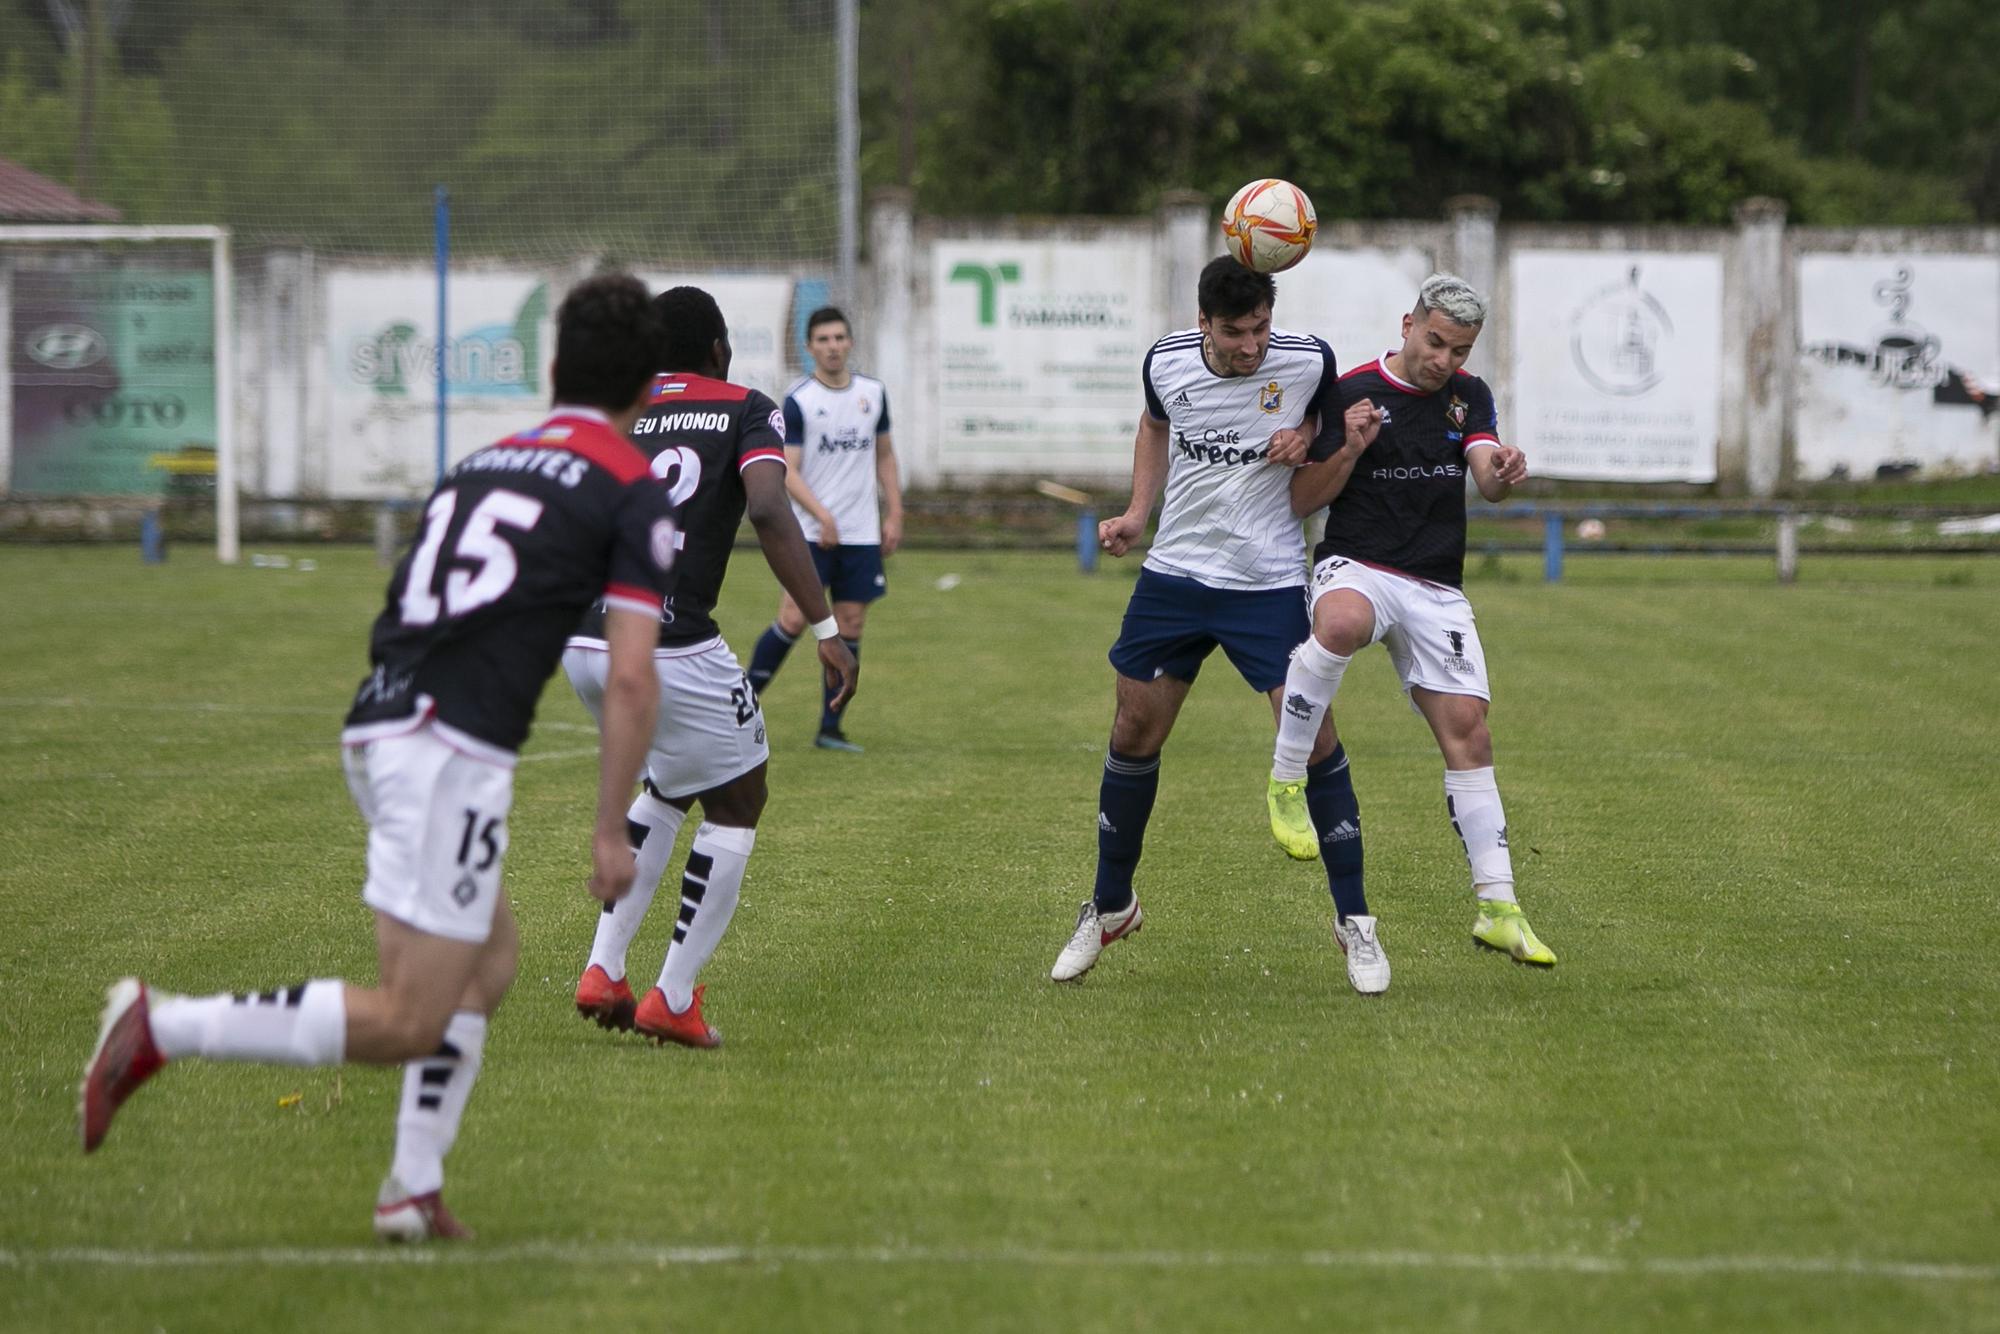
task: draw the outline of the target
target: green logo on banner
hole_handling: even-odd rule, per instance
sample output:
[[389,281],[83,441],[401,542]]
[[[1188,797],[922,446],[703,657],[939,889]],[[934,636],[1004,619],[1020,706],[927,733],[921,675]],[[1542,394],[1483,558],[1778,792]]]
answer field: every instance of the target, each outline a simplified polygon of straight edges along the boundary
[[948,277],[949,282],[970,282],[977,285],[979,292],[979,324],[983,327],[993,327],[997,322],[997,301],[999,287],[1005,283],[1019,282],[1021,276],[1019,264],[1007,262],[989,266],[966,262],[956,265]]

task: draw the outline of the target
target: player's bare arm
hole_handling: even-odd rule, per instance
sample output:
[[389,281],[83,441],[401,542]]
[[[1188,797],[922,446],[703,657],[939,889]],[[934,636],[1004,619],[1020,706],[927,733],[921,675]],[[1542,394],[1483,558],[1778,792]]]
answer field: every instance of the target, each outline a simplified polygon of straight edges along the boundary
[[903,505],[899,471],[890,432],[881,432],[876,437],[876,471],[879,491],[883,507],[880,527],[882,554],[886,556],[894,553],[900,545],[903,531]]
[[[787,499],[787,480],[777,469],[759,461],[746,467],[741,474],[746,498],[745,513],[755,530],[767,563],[784,591],[804,616],[807,624],[817,624],[832,616],[803,532]],[[827,686],[838,690],[835,707],[843,706],[857,688],[858,664],[852,651],[838,635],[816,642]]]
[[659,686],[652,659],[660,625],[657,617],[614,607],[607,610],[605,631],[609,654],[600,737],[600,779],[593,835],[593,869],[588,888],[593,897],[604,903],[615,902],[629,890],[635,877],[635,860],[627,831],[626,813],[656,724]]
[[1273,434],[1269,443],[1265,460],[1267,464],[1295,468],[1304,463],[1311,443],[1318,433],[1318,418],[1309,414],[1296,428],[1283,428]]
[[1100,522],[1099,538],[1102,548],[1114,556],[1122,557],[1144,536],[1150,515],[1164,487],[1168,462],[1168,423],[1142,411],[1135,440],[1135,452],[1131,500],[1125,513]]
[[1295,514],[1305,516],[1327,505],[1341,493],[1361,456],[1379,435],[1383,417],[1381,410],[1368,399],[1360,399],[1343,413],[1344,440],[1342,446],[1326,459],[1305,465],[1294,473],[1291,483],[1291,506]]
[[830,549],[839,545],[838,526],[832,514],[822,503],[803,478],[804,449],[800,446],[787,444],[785,448],[787,471],[784,484],[790,498],[815,519],[820,528],[819,546]]
[[1467,463],[1480,494],[1487,502],[1498,503],[1506,499],[1515,485],[1527,479],[1528,473],[1525,455],[1519,448],[1508,445],[1497,445],[1489,447],[1475,447],[1468,455]]

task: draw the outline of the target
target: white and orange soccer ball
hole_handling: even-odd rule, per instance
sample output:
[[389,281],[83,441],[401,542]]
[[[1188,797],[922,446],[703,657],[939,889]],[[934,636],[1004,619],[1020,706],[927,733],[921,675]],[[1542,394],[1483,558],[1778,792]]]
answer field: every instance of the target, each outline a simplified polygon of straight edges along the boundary
[[1313,205],[1303,190],[1283,179],[1265,178],[1247,183],[1232,196],[1222,214],[1222,230],[1226,252],[1245,266],[1260,273],[1278,273],[1293,267],[1310,251],[1318,225]]

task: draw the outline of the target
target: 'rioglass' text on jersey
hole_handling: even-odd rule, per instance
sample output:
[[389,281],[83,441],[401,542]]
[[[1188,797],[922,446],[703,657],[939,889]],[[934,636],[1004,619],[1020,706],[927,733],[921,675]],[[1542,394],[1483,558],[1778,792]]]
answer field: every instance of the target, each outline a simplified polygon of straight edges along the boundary
[[[1378,436],[1360,457],[1340,494],[1330,503],[1325,537],[1314,552],[1314,563],[1329,556],[1344,556],[1452,587],[1462,587],[1466,521],[1466,456],[1475,447],[1499,445],[1497,416],[1491,389],[1478,377],[1462,370],[1436,392],[1427,394],[1386,369],[1387,353],[1339,380],[1340,411],[1365,397],[1386,414]],[[1334,414],[1329,430],[1340,430],[1340,415]]]

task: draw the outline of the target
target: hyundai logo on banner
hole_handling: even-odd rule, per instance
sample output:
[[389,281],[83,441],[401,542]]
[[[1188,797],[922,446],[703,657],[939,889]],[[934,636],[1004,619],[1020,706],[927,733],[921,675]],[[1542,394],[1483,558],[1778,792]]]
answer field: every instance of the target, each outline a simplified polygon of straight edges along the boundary
[[25,340],[24,349],[30,358],[47,368],[63,371],[82,369],[103,360],[108,351],[107,342],[101,334],[87,326],[66,323],[48,325],[36,330]]

